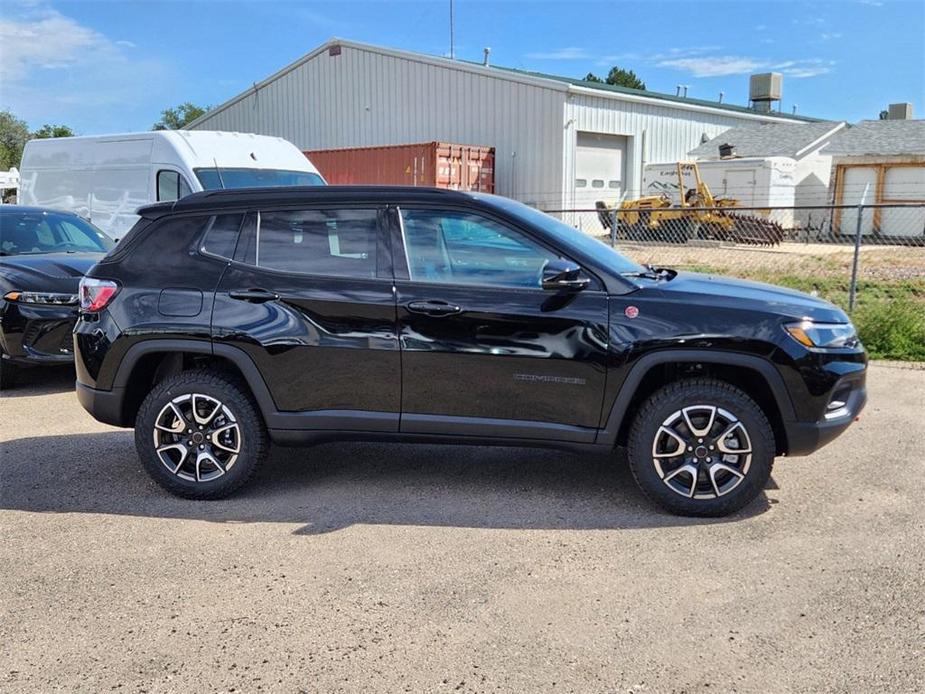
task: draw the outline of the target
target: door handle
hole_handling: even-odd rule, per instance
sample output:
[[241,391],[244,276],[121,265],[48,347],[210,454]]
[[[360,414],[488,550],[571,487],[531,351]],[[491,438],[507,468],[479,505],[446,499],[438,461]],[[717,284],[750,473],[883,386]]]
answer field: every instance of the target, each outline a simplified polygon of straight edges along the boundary
[[433,316],[442,316],[462,313],[462,307],[443,301],[431,300],[425,301],[412,301],[406,305],[409,312]]
[[241,300],[253,303],[263,303],[279,299],[279,295],[264,289],[238,289],[229,291],[229,296],[234,299]]

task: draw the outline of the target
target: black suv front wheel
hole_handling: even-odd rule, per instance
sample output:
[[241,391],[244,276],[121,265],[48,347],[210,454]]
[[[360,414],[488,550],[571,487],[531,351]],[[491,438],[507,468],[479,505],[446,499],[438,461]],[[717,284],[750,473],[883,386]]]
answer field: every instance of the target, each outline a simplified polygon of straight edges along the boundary
[[762,409],[743,391],[725,382],[709,379],[692,379],[671,384],[657,391],[644,402],[631,427],[628,445],[629,464],[636,481],[645,494],[662,507],[676,514],[695,516],[723,516],[740,509],[753,500],[764,488],[770,476],[776,447],[772,429]]
[[135,424],[136,449],[147,472],[163,488],[179,496],[196,499],[217,499],[230,495],[249,480],[263,461],[268,449],[266,429],[260,415],[245,386],[233,377],[217,371],[197,370],[182,373],[164,380],[154,387],[140,407]]

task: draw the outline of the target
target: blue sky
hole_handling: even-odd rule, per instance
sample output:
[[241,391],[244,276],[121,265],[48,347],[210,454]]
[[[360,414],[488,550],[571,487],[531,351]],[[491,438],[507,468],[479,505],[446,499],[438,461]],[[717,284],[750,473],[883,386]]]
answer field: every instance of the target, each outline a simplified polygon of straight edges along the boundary
[[[674,93],[677,84],[688,85],[688,96],[714,100],[722,90],[728,103],[746,104],[748,76],[751,72],[774,70],[784,73],[784,110],[789,112],[796,103],[800,114],[853,121],[875,117],[889,102],[913,101],[917,118],[925,117],[925,0],[893,0],[682,2],[494,1],[456,0],[456,56],[481,61],[483,46],[491,46],[494,64],[579,77],[591,70],[603,75],[614,64],[635,70],[652,90]],[[437,55],[449,52],[448,0],[376,2],[241,2],[230,0],[52,2],[45,0],[4,0],[0,26],[0,109],[10,109],[35,127],[47,122],[69,124],[82,134],[149,129],[163,108],[185,101],[217,105],[334,36]]]

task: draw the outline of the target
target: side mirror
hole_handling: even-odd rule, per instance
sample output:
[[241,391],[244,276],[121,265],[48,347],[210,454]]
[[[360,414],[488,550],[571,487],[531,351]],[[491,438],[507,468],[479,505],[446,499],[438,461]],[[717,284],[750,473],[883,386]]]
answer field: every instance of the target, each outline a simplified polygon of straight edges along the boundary
[[590,283],[590,279],[580,277],[581,269],[578,265],[571,261],[560,259],[546,262],[542,272],[542,288],[546,290],[575,292],[585,289]]

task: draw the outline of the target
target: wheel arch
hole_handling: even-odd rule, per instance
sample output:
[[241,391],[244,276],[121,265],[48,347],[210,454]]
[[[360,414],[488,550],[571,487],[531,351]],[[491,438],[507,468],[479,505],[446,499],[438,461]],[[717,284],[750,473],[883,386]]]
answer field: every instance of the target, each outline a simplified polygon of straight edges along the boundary
[[276,412],[276,407],[269,390],[254,362],[244,351],[231,346],[199,341],[176,339],[154,339],[134,344],[125,354],[113,382],[113,390],[122,392],[121,415],[122,424],[130,426],[145,396],[151,387],[165,378],[196,366],[212,366],[231,371],[246,383],[265,421]]
[[643,400],[660,387],[688,377],[712,377],[728,382],[744,391],[762,407],[773,428],[778,453],[787,453],[786,423],[795,420],[793,404],[783,379],[775,367],[766,359],[752,355],[701,350],[664,350],[641,357],[631,368],[612,404],[604,426],[598,436],[597,443],[611,446],[625,445],[632,419],[629,415]]

